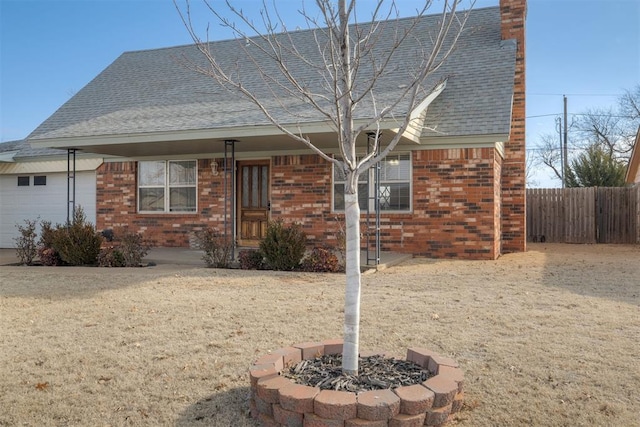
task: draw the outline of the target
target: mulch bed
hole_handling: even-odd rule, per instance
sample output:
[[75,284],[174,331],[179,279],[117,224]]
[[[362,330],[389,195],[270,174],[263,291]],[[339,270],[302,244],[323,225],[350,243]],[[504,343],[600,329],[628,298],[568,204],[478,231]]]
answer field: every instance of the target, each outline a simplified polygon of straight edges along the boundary
[[386,358],[380,355],[359,358],[359,365],[358,376],[343,374],[342,369],[342,354],[336,355],[325,355],[314,359],[304,360],[294,366],[283,371],[282,375],[293,380],[297,383],[314,387],[318,387],[323,390],[330,390],[356,392],[373,390],[390,389],[422,383],[432,376],[429,371],[412,362],[393,358]]

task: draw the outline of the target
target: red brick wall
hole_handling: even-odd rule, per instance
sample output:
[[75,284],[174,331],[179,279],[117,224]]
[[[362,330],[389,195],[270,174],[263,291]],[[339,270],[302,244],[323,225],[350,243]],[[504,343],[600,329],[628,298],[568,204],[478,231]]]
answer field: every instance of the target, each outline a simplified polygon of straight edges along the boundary
[[[173,247],[188,247],[194,232],[208,226],[217,227],[222,233],[224,221],[224,178],[223,173],[213,176],[211,170],[211,160],[202,159],[198,161],[198,213],[164,214],[137,214],[136,190],[137,175],[136,162],[105,163],[97,170],[97,228],[101,230],[107,228],[119,229],[124,228],[130,231],[143,233],[145,237],[152,240],[156,246]],[[223,163],[222,159],[217,159],[219,164]]]
[[500,201],[495,194],[495,179],[496,165],[500,158],[492,147],[480,149],[457,149],[413,152],[413,214],[382,214],[382,249],[434,257],[449,257],[475,259],[495,259],[499,254],[499,230],[496,225]]
[[[499,187],[496,183],[500,176],[501,158],[493,148],[421,151],[413,152],[413,213],[381,214],[381,249],[434,257],[451,257],[477,259],[494,259],[500,254]],[[99,229],[124,227],[132,231],[141,232],[160,246],[188,246],[190,235],[194,232],[208,226],[223,230],[224,216],[224,174],[213,176],[211,172],[211,160],[198,160],[198,212],[191,214],[137,214],[136,209],[136,162],[106,163],[98,169],[97,212],[97,225]],[[301,223],[312,245],[334,245],[343,220],[343,215],[331,211],[332,193],[331,165],[316,155],[297,155],[293,156],[276,156],[271,159],[271,217]]]
[[335,243],[335,236],[340,227],[335,222],[337,215],[332,214],[331,210],[332,190],[332,165],[317,155],[298,155],[294,156],[276,156],[272,158],[271,173],[271,219],[280,218],[286,221],[301,223],[304,230],[312,244]]
[[525,36],[526,0],[500,0],[500,6],[502,21],[502,39],[517,39],[516,70],[510,139],[505,145],[505,156],[502,171],[502,247],[504,252],[518,252],[526,250],[526,194],[525,149]]
[[[500,207],[499,186],[501,159],[493,148],[420,151],[412,153],[413,173],[413,213],[382,213],[381,218],[381,247],[385,250],[435,257],[449,257],[479,259],[495,259],[500,253]],[[343,214],[331,212],[331,166],[317,155],[303,156],[275,156],[272,163],[272,218],[280,218],[301,223],[312,244],[335,244]],[[364,211],[362,217],[363,237],[366,232]]]

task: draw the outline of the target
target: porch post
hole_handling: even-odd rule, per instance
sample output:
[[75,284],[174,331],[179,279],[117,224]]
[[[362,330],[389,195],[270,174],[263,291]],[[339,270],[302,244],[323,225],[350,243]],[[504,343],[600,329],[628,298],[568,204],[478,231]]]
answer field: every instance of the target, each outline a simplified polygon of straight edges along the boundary
[[76,149],[68,149],[67,152],[67,224],[70,224],[75,216],[76,181],[75,179],[76,175]]
[[[380,248],[381,244],[380,239],[380,230],[381,226],[380,213],[380,174],[381,166],[379,161],[373,166],[374,170],[373,185],[374,189],[373,194],[374,213],[375,217],[374,230],[374,253],[372,257],[370,254],[370,221],[369,202],[372,197],[370,196],[367,205],[367,224],[369,229],[367,236],[367,265],[369,265],[372,260],[376,266],[380,264]],[[381,132],[367,132],[368,144],[367,149],[368,153],[373,152],[377,155],[379,151],[379,139],[381,136]],[[367,184],[369,184],[370,176],[372,175],[368,174]]]
[[[236,201],[237,187],[236,173],[235,156],[235,146],[236,140],[225,140],[225,219],[225,239],[226,241],[228,229],[227,224],[227,201],[230,201],[230,205],[231,219],[230,223],[231,227],[231,245],[232,249],[231,254],[231,260],[235,260],[235,253],[237,237]],[[231,179],[231,197],[229,198],[227,193],[228,185],[227,180],[229,151],[231,158],[231,169],[230,173]]]

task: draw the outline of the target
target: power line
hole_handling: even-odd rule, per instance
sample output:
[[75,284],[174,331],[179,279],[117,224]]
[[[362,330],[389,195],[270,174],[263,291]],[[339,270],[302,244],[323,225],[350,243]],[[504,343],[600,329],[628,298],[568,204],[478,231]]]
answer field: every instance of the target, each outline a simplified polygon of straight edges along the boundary
[[[626,115],[606,114],[602,114],[580,113],[568,113],[568,115],[575,116],[584,116],[601,117],[624,118],[629,119],[633,119],[636,117]],[[534,118],[548,117],[557,116],[561,116],[563,113],[548,113],[550,114],[545,114],[529,116],[524,117],[527,119]]]
[[599,94],[579,93],[529,93],[526,95],[537,96],[575,96],[596,97],[600,97],[598,96],[605,97],[617,97],[625,95],[623,94],[625,93],[609,94]]
[[544,114],[538,115],[528,116],[524,117],[527,119],[532,118],[546,117],[555,116],[559,115],[559,113],[554,113],[552,114]]

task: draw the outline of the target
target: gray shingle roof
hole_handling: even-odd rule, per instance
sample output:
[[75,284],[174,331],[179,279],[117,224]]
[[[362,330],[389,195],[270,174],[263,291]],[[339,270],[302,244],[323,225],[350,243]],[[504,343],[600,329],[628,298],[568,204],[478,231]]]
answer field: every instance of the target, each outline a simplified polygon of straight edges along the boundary
[[[202,64],[202,58],[193,45],[124,53],[28,136],[31,140],[59,138],[137,134],[174,131],[214,129],[265,124],[269,123],[260,111],[247,100],[220,87],[211,78],[198,74],[184,66],[184,57]],[[500,13],[497,7],[473,10],[464,36],[460,39],[453,55],[429,80],[432,84],[448,76],[447,87],[429,108],[426,124],[437,128],[438,133],[450,136],[467,135],[508,134],[509,130],[515,66],[515,42],[502,42],[500,32]],[[413,34],[412,43],[404,43],[395,55],[397,68],[381,80],[376,95],[376,104],[381,105],[398,91],[398,85],[411,71],[411,64],[418,51],[430,45],[429,37],[440,15],[423,17]],[[236,39],[210,43],[211,50],[232,70],[235,66],[246,86],[269,97],[264,81],[247,60]],[[268,100],[276,116],[287,122],[317,121],[323,119],[306,104],[292,97]],[[299,50],[310,60],[316,60],[319,55],[312,30],[291,32]],[[312,89],[323,90],[313,68],[290,58],[289,67]],[[397,25],[403,28],[411,23],[410,18],[386,22],[382,27],[387,31]],[[357,113],[364,117],[372,113],[369,100],[363,102]],[[389,48],[394,37],[382,37],[381,49]],[[398,105],[397,114],[406,114],[407,105]],[[278,70],[272,69],[270,74],[276,77]]]
[[66,150],[53,149],[47,148],[34,148],[25,140],[17,140],[15,141],[8,141],[0,143],[0,153],[4,153],[8,152],[17,151],[17,152],[14,158],[19,159],[23,159],[32,157],[51,156],[66,156]]

